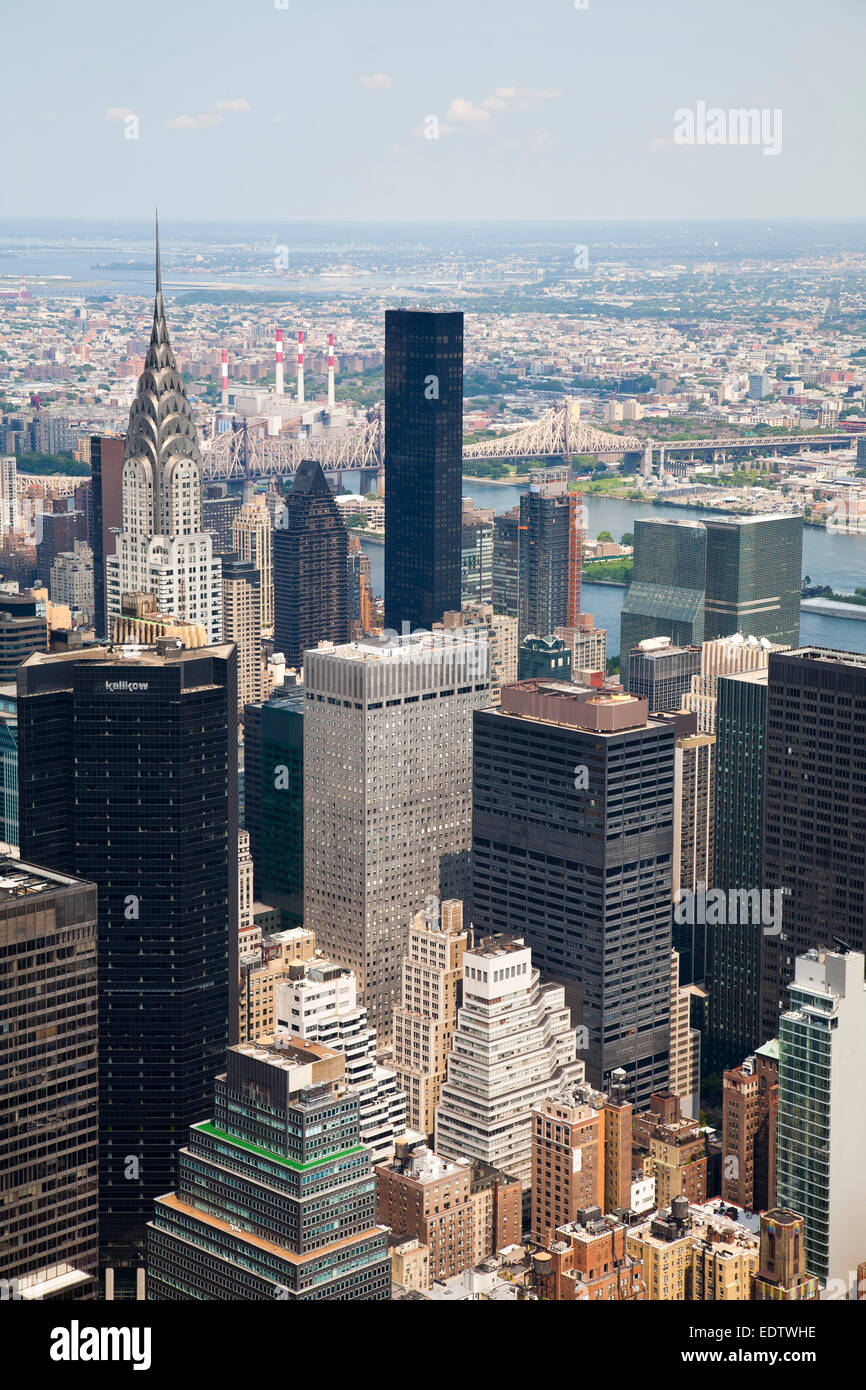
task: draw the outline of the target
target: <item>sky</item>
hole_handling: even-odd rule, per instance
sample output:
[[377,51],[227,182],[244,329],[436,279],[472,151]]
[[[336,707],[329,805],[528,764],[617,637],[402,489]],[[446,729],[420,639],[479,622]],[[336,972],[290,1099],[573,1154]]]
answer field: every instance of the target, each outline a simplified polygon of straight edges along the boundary
[[[87,0],[43,6],[28,0],[0,0],[0,25],[5,53],[0,111],[4,135],[0,217],[145,218],[157,203],[166,221],[202,219],[428,221],[495,220],[667,220],[866,216],[866,89],[863,82],[866,0],[379,0]],[[733,143],[727,113],[741,107],[765,112],[755,143]]]

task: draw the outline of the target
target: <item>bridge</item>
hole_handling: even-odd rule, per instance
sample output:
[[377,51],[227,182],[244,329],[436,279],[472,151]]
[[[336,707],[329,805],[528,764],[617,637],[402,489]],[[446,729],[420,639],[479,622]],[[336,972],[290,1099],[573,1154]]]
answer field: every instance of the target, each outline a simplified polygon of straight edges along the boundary
[[[202,441],[205,479],[225,481],[257,477],[292,476],[302,459],[317,459],[326,471],[358,470],[375,474],[384,463],[384,411],[370,410],[363,426],[351,428],[340,434],[315,436],[300,440],[269,438],[240,426]],[[643,443],[635,437],[615,434],[591,427],[581,419],[578,402],[567,399],[528,424],[488,440],[463,445],[463,461],[547,458],[568,458],[577,454],[619,454],[642,451]]]
[[811,448],[822,447],[830,449],[855,446],[856,435],[844,433],[830,434],[798,434],[794,435],[733,437],[679,441],[663,441],[653,445],[653,450],[667,454],[698,453],[706,451],[723,453],[756,451],[766,453],[782,448]]

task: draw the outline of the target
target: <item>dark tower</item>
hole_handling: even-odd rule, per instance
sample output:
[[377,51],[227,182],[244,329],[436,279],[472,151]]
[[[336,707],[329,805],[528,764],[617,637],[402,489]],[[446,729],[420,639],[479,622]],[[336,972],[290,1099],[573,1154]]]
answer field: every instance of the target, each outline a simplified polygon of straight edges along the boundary
[[403,624],[428,630],[448,612],[461,610],[463,314],[397,310],[386,312],[385,349],[385,465],[386,476],[385,627],[401,633]]
[[105,1265],[136,1265],[154,1198],[174,1186],[176,1149],[188,1125],[209,1114],[214,1081],[237,1022],[237,840],[236,657],[232,645],[186,650],[167,643],[165,653],[144,649],[136,657],[96,646],[65,655],[32,655],[18,673],[20,748],[19,778],[22,855],[61,873],[80,875],[96,884],[98,891],[100,1241]]
[[275,650],[283,652],[289,666],[301,666],[304,651],[327,639],[337,644],[348,642],[348,533],[319,462],[307,459],[300,464],[286,499],[285,509],[279,514],[273,540],[274,622]]
[[92,436],[90,446],[92,496],[89,523],[89,543],[93,554],[94,622],[97,638],[111,637],[106,602],[106,557],[115,553],[115,537],[112,531],[122,529],[122,475],[125,441],[123,437]]

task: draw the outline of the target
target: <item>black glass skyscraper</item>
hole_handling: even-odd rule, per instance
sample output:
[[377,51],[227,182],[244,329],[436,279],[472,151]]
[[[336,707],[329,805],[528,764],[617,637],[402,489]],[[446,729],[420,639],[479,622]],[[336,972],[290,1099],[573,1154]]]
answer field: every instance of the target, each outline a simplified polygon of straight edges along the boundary
[[[719,677],[716,722],[716,808],[713,886],[726,892],[763,888],[761,849],[767,704],[767,670],[757,670]],[[765,1040],[760,1029],[761,923],[718,923],[706,929],[708,956],[708,1028],[704,1063],[715,1072],[736,1065]]]
[[268,702],[247,705],[244,714],[245,746],[245,827],[249,832],[254,871],[254,889],[256,897],[281,909],[283,927],[303,923],[304,860],[303,855],[304,830],[303,817],[304,794],[303,767],[304,686],[279,688]]
[[780,1008],[787,1008],[787,986],[793,978],[796,958],[817,947],[837,948],[840,941],[856,952],[866,947],[866,655],[818,648],[804,648],[789,652],[770,652],[768,681],[765,789],[763,813],[763,874],[768,891],[781,893],[782,932],[762,935],[762,1038],[776,1035]]
[[135,1262],[154,1198],[174,1186],[176,1149],[188,1125],[210,1113],[214,1080],[223,1063],[230,1020],[237,1017],[237,833],[236,658],[233,646],[184,650],[170,646],[164,655],[148,649],[135,658],[97,647],[65,655],[33,655],[19,671],[21,853],[62,873],[75,873],[97,884],[99,913],[100,1238],[104,1262],[119,1267]]
[[386,312],[385,347],[385,495],[386,535],[385,558],[385,626],[400,633],[403,624],[428,630],[448,611],[460,611],[461,601],[462,431],[463,385],[463,314],[397,310]]
[[286,496],[285,508],[278,514],[273,540],[274,624],[275,650],[283,653],[289,666],[300,667],[304,651],[327,639],[338,644],[348,641],[348,533],[319,461],[303,460]]

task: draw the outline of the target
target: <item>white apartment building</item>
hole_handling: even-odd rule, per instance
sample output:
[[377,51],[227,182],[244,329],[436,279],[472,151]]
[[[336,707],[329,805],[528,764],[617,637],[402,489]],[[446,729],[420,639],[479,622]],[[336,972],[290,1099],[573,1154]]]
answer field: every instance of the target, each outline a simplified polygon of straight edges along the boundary
[[576,1058],[576,1036],[561,986],[541,985],[539,971],[532,966],[531,951],[519,938],[488,937],[463,957],[463,998],[436,1117],[434,1150],[445,1158],[482,1160],[519,1179],[525,1192],[530,1188],[532,1173],[532,1106],[585,1080],[585,1064]]
[[277,983],[275,991],[275,1017],[277,1033],[286,1032],[300,1039],[320,1043],[344,1054],[346,1061],[346,1083],[359,1097],[360,1140],[370,1149],[374,1164],[388,1161],[394,1156],[396,1141],[406,1134],[407,1103],[405,1094],[399,1089],[395,1072],[377,1064],[375,1031],[368,1026],[366,1009],[358,1005],[355,973],[336,962],[315,956],[305,962],[289,967],[288,977]]
[[429,897],[464,899],[468,894],[472,803],[472,723],[474,711],[490,704],[490,684],[486,642],[459,630],[343,644],[322,643],[305,655],[304,802],[305,925],[314,931],[320,948],[355,971],[362,996],[383,1045],[390,1045],[393,1009],[398,996],[401,964],[411,919]]

